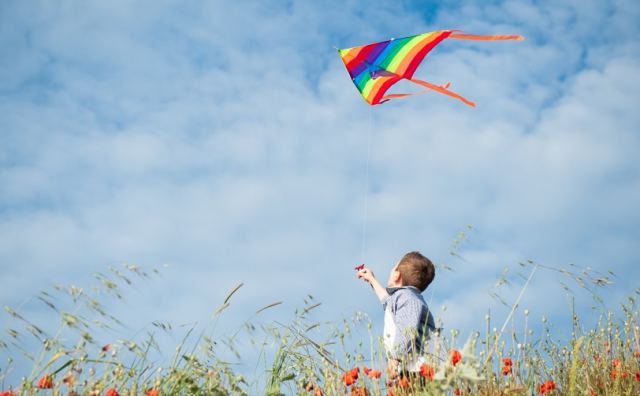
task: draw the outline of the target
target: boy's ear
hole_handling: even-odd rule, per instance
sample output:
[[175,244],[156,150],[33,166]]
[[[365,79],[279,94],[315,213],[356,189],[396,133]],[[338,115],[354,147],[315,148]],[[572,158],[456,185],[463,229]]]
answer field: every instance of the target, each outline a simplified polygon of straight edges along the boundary
[[395,270],[393,276],[394,280],[393,278],[394,283],[401,284],[402,284],[402,279],[401,275],[399,271]]

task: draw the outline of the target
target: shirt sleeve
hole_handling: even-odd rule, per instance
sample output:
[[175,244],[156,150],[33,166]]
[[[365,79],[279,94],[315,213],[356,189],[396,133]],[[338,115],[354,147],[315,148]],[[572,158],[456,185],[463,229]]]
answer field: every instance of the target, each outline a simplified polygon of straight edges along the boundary
[[386,297],[385,295],[381,301],[383,310],[386,310],[386,308],[391,296],[387,294]]

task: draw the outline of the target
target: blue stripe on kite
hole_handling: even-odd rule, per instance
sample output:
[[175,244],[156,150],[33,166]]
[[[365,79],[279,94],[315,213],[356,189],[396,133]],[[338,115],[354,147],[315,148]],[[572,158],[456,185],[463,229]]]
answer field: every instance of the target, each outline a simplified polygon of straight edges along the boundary
[[406,38],[398,39],[390,41],[389,45],[385,49],[376,59],[372,64],[377,65],[383,64],[386,60],[389,55],[396,47],[405,45],[408,41],[415,36],[411,36]]
[[353,81],[359,87],[361,86],[361,82],[366,78],[367,78],[371,77],[370,72],[369,70],[365,68],[365,70],[355,77]]

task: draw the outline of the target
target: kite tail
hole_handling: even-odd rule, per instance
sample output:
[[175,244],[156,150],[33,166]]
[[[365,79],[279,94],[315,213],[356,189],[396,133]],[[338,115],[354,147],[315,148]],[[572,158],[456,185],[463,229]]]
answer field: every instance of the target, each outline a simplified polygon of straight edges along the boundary
[[455,98],[472,107],[476,107],[476,104],[473,102],[452,91],[448,90],[448,85],[444,86],[438,86],[427,82],[422,80],[414,79],[407,79],[410,81],[417,84],[425,87],[431,90],[433,90],[445,95]]
[[[423,94],[434,90],[430,88],[427,89],[413,93],[408,93],[390,94],[383,96],[380,101],[379,104],[381,104],[391,99],[397,99]],[[442,85],[439,87],[445,89],[450,88],[451,84],[449,81],[448,83]]]
[[457,33],[452,33],[448,38],[468,40],[481,40],[485,41],[500,40],[517,40],[519,41],[524,40],[524,37],[520,35],[476,35]]

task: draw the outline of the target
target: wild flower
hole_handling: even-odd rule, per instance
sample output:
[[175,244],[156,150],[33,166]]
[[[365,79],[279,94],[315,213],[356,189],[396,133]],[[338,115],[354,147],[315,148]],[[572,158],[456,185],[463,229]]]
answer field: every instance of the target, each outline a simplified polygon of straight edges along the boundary
[[377,379],[381,378],[381,376],[382,372],[379,370],[370,369],[368,373],[366,373],[369,377],[373,379]]
[[118,391],[114,388],[110,388],[105,391],[105,396],[119,396],[119,395]]
[[354,386],[351,390],[350,395],[351,396],[368,396],[369,394],[367,388],[363,386],[361,387]]
[[425,363],[423,363],[420,367],[420,375],[421,377],[429,379],[431,381],[433,380],[435,373],[435,369],[431,366]]
[[556,387],[555,381],[549,380],[539,386],[539,393],[544,394],[545,394],[555,389]]
[[502,359],[503,366],[502,369],[502,374],[505,376],[511,373],[512,371],[513,360],[509,357]]
[[450,354],[451,365],[455,366],[462,360],[462,356],[460,352],[457,350],[452,350]]
[[398,381],[397,383],[398,387],[403,388],[407,388],[410,386],[410,382],[408,378],[406,376],[402,376]]
[[75,384],[76,380],[76,378],[73,372],[69,371],[62,379],[62,383],[66,385],[67,386],[71,387]]
[[343,379],[346,386],[349,386],[353,384],[357,381],[358,377],[359,369],[358,367],[355,367],[343,375]]
[[52,389],[53,387],[53,378],[50,374],[46,374],[42,377],[41,377],[36,386],[40,389]]

